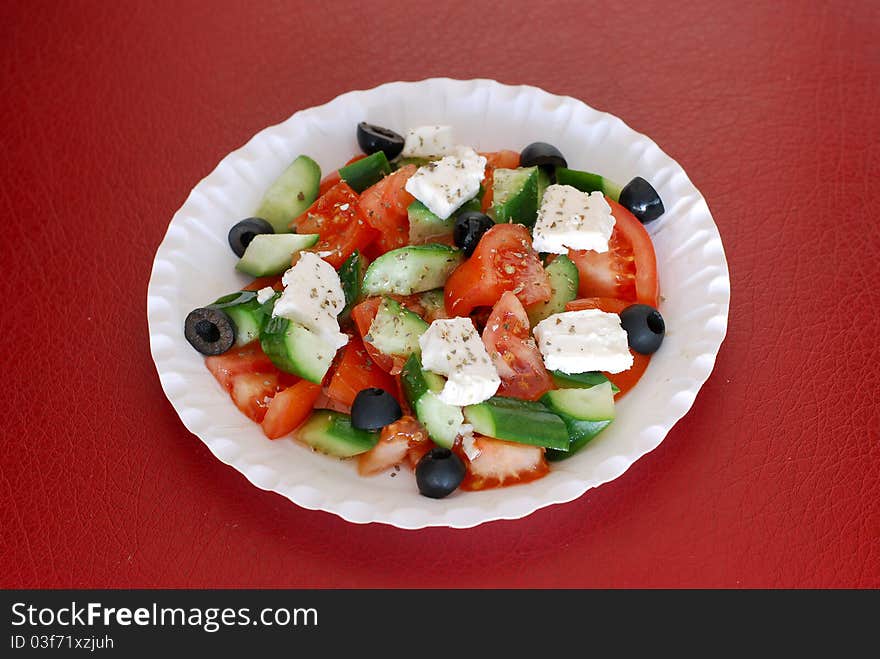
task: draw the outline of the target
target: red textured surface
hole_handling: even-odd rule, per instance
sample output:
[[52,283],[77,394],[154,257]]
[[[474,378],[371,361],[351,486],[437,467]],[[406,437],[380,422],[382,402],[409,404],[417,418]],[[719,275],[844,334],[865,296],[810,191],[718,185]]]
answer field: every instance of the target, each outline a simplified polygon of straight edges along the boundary
[[[592,11],[583,3],[524,3],[497,14],[469,2],[431,3],[351,3],[212,3],[5,2],[0,6],[2,287],[2,445],[0,449],[0,587],[247,586],[548,586],[880,587],[880,295],[880,233],[875,196],[880,169],[880,6],[875,2],[720,3],[684,0],[670,12],[657,3],[630,2],[625,9]],[[569,504],[542,510],[527,518],[464,530],[401,531],[382,525],[357,526],[256,489],[185,430],[161,391],[148,349],[145,294],[153,256],[170,218],[192,188],[224,155],[262,128],[350,89],[440,75],[534,84],[616,114],[679,160],[708,201],[725,243],[732,279],[731,325],[713,374],[688,414],[659,447],[616,480]]]

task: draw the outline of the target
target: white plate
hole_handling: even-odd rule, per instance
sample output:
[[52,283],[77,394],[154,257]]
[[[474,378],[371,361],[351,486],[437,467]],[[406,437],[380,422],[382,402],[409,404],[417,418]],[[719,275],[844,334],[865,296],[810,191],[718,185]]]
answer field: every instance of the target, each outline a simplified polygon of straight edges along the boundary
[[[264,130],[222,160],[212,173],[199,183],[173,218],[156,255],[148,291],[148,314],[151,349],[163,389],[186,427],[201,439],[219,459],[241,471],[255,486],[277,492],[302,507],[332,512],[354,523],[381,522],[410,530],[430,526],[469,527],[493,520],[521,518],[544,506],[574,500],[589,489],[620,476],[636,460],[658,446],[671,427],[687,412],[711,371],[726,332],[729,301],[729,275],[720,236],[705,201],[680,166],[647,137],[630,129],[619,119],[572,98],[553,95],[534,87],[505,85],[489,80],[430,79],[418,82],[392,82],[370,90],[346,93],[324,105],[298,112],[282,123]],[[254,212],[263,191],[298,153],[309,154],[328,172],[358,152],[354,126],[363,120],[402,131],[416,125],[442,123],[453,125],[457,141],[485,151],[506,148],[518,150],[534,140],[554,143],[565,153],[570,167],[596,172],[623,184],[638,174],[652,182],[664,201],[667,213],[649,226],[658,258],[666,338],[637,387],[618,404],[616,422],[573,458],[553,465],[549,476],[526,485],[479,492],[459,492],[439,501],[419,496],[412,474],[403,469],[397,476],[358,477],[353,463],[317,454],[289,439],[269,441],[258,426],[243,416],[205,368],[202,357],[185,341],[182,329],[187,312],[247,283],[233,268],[236,260],[225,239],[230,225]]]

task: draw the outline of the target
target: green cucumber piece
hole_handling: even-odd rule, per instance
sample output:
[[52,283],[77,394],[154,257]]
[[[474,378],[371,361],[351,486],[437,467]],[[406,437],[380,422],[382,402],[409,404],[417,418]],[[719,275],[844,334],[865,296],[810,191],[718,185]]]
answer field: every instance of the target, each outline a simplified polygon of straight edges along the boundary
[[273,227],[276,234],[290,232],[289,223],[304,212],[317,198],[321,179],[321,170],[319,165],[308,156],[299,155],[273,183],[265,193],[255,215],[268,221]]
[[338,272],[345,299],[345,305],[343,309],[338,315],[339,323],[343,322],[349,319],[352,308],[363,299],[363,280],[366,270],[366,259],[356,250],[340,267]]
[[516,222],[531,228],[535,223],[539,206],[539,167],[529,167],[528,168],[506,169],[502,168],[494,170],[493,189],[493,203],[491,209],[491,213],[496,223]]
[[390,162],[391,168],[395,171],[411,164],[417,167],[421,167],[432,161],[432,159],[427,157],[407,157],[399,156]]
[[562,419],[540,403],[498,396],[494,396],[485,402],[464,407],[465,420],[472,425],[477,433],[500,439],[566,451],[570,443],[568,432]]
[[260,336],[261,346],[265,353],[280,370],[291,373],[316,384],[321,383],[335,356],[336,350],[318,335],[305,327],[282,317],[272,317],[266,324]]
[[256,277],[271,276],[283,273],[291,267],[291,261],[293,254],[315,245],[319,238],[318,234],[305,234],[277,233],[275,234],[261,234],[254,237],[247,247],[243,255],[236,265],[236,270]]
[[376,183],[385,176],[391,173],[391,167],[383,151],[379,151],[348,165],[344,166],[338,170],[341,179],[347,183],[353,190],[359,194]]
[[559,461],[570,457],[579,451],[613,422],[609,420],[601,421],[588,421],[578,420],[563,414],[558,414],[565,424],[570,440],[568,450],[547,449],[544,456],[550,461]]
[[537,208],[540,209],[544,194],[547,188],[551,183],[550,174],[544,169],[539,167],[537,185],[538,188],[537,193]]
[[267,318],[262,310],[262,305],[258,302],[256,291],[239,291],[221,297],[208,307],[223,310],[232,321],[236,329],[236,337],[235,346],[242,346],[258,338]]
[[567,415],[575,419],[587,421],[612,421],[615,417],[614,394],[609,381],[591,387],[558,389],[547,392],[540,400],[555,413]]
[[567,451],[546,451],[547,459],[558,460],[569,457],[577,452],[593,439],[615,419],[614,394],[610,381],[606,381],[588,388],[557,389],[549,392],[541,398],[541,402],[554,412],[564,421],[571,442]]
[[416,199],[407,209],[410,229],[409,234],[409,243],[415,245],[429,243],[452,238],[456,221],[459,215],[467,211],[480,211],[483,189],[481,186],[476,196],[466,202],[446,219],[441,219],[433,213],[421,202]]
[[319,452],[342,458],[348,458],[370,450],[378,441],[380,432],[363,430],[352,427],[350,415],[328,410],[317,410],[296,430],[295,437]]
[[423,370],[418,355],[412,354],[401,371],[401,380],[405,397],[420,423],[424,426],[432,440],[439,445],[451,449],[464,419],[462,408],[443,403],[436,394],[442,390],[445,383],[442,376]]
[[408,356],[412,354],[420,354],[419,338],[428,328],[428,324],[418,315],[407,309],[391,298],[384,297],[380,305],[364,340],[370,343],[380,352],[386,355],[395,355]]
[[529,306],[527,311],[531,326],[534,327],[537,323],[553,314],[563,312],[567,303],[573,300],[577,297],[579,278],[577,267],[566,255],[560,255],[544,268],[548,275],[552,291],[551,298],[546,302],[540,302]]
[[620,389],[604,375],[600,372],[596,371],[574,374],[567,374],[561,371],[553,370],[550,373],[556,387],[561,389],[570,388],[588,388],[608,382],[611,386],[613,392],[617,393]]
[[442,287],[451,273],[464,259],[460,250],[441,244],[428,244],[403,247],[387,252],[371,263],[366,272],[363,286],[366,296],[395,294],[408,295]]
[[558,166],[555,170],[557,184],[570,186],[587,193],[597,191],[601,192],[615,201],[618,201],[621,188],[618,184],[600,175],[592,173],[559,167]]

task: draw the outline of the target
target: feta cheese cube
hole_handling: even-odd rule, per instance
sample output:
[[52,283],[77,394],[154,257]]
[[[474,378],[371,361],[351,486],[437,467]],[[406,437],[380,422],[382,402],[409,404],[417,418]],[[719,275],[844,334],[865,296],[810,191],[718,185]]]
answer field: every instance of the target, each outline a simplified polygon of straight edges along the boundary
[[423,368],[448,378],[438,397],[444,403],[463,406],[479,403],[493,396],[499,388],[501,381],[484,345],[471,320],[460,318],[434,320],[419,340]]
[[452,130],[451,126],[443,125],[434,125],[432,126],[423,126],[411,129],[407,132],[402,153],[402,157],[423,157],[444,156],[452,152],[454,146]]
[[485,172],[486,158],[477,154],[474,150],[468,147],[456,147],[455,153],[421,167],[406,182],[405,189],[441,219],[446,219],[463,204],[477,194]]
[[344,307],[345,299],[340,280],[336,270],[328,263],[312,252],[303,252],[295,265],[284,273],[282,280],[284,288],[282,295],[275,303],[273,315],[286,318],[303,326],[319,335],[330,345],[337,349],[348,343],[348,336],[340,332],[337,316]]
[[555,313],[538,323],[533,331],[547,368],[568,373],[581,373],[591,371],[604,371],[616,373],[629,369],[634,362],[628,346],[627,332],[621,327],[619,315],[595,309]]
[[256,297],[259,304],[263,304],[269,300],[273,296],[275,292],[272,287],[265,287],[258,290]]
[[606,252],[615,224],[615,219],[603,194],[597,191],[587,194],[571,186],[554,184],[546,188],[533,231],[533,245],[537,251],[561,254],[566,253],[570,249]]

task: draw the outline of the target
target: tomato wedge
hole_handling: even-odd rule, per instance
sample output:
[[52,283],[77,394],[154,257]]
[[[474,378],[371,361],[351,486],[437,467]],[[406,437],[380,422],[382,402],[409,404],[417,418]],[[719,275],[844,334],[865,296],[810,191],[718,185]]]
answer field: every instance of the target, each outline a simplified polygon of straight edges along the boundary
[[373,387],[383,389],[397,398],[397,385],[393,377],[376,365],[358,336],[352,336],[343,350],[327,389],[327,395],[331,398],[348,407],[352,405],[356,396],[361,390]]
[[234,347],[222,355],[212,356],[205,359],[206,366],[214,377],[228,392],[239,410],[256,422],[261,423],[273,396],[278,392],[298,382],[300,378],[278,370],[262,350],[257,340],[239,348]]
[[354,307],[352,311],[351,316],[363,341],[364,346],[371,359],[380,369],[393,375],[400,373],[405,362],[403,357],[386,355],[377,350],[369,341],[363,340],[368,334],[381,302],[381,297],[370,297]]
[[512,291],[524,306],[548,300],[552,293],[550,282],[537,253],[532,246],[531,237],[527,228],[518,224],[498,224],[487,231],[480,240],[472,256],[456,268],[447,281],[444,292],[446,311],[454,316],[468,316],[476,306],[493,306],[505,291]]
[[536,400],[554,387],[552,379],[544,365],[542,357],[531,334],[529,320],[525,310],[516,296],[509,291],[504,293],[493,309],[486,323],[482,335],[483,341],[501,379],[498,395],[530,400]]
[[[633,357],[633,365],[626,371],[619,373],[603,373],[619,388],[619,392],[614,396],[616,400],[632,389],[644,373],[650,361],[650,355],[644,355],[630,350]],[[574,311],[588,309],[599,309],[606,312],[619,314],[622,310],[631,305],[632,302],[611,298],[595,297],[591,298],[580,298],[569,302],[566,306],[566,311]]]
[[262,429],[268,438],[275,439],[283,436],[291,432],[303,422],[310,414],[316,401],[322,390],[320,386],[305,380],[302,380],[294,385],[276,393],[269,403],[262,422]]
[[509,150],[501,150],[503,151],[480,153],[487,159],[487,163],[482,184],[484,191],[481,203],[482,211],[485,213],[492,203],[493,199],[493,192],[494,170],[500,168],[509,169],[513,169],[518,167],[520,163],[520,153]]
[[358,473],[362,476],[374,475],[406,460],[413,468],[418,461],[433,445],[425,430],[417,420],[410,416],[404,416],[397,421],[383,428],[378,442],[372,449],[358,456]]
[[379,181],[361,194],[358,206],[362,218],[373,228],[380,232],[375,244],[375,257],[388,251],[405,246],[409,243],[409,224],[407,208],[414,200],[413,196],[405,190],[406,181],[417,171],[415,165],[407,165]]
[[245,291],[257,291],[266,287],[270,287],[277,291],[283,290],[282,278],[279,274],[278,276],[270,276],[257,278],[241,289]]
[[631,302],[638,302],[657,307],[659,295],[656,258],[651,239],[644,227],[630,212],[611,199],[606,197],[615,218],[615,227],[609,242],[609,250],[603,253],[581,250],[569,250],[569,256],[579,271],[579,296],[585,298],[595,297],[614,298]]
[[344,182],[340,181],[332,187],[301,215],[290,223],[297,233],[317,233],[320,237],[318,242],[310,251],[322,253],[325,260],[337,268],[356,250],[362,250],[376,238],[377,232],[366,224],[357,212],[358,195]]
[[471,491],[510,486],[536,480],[546,475],[549,471],[543,448],[524,444],[500,440],[478,435],[474,435],[474,445],[480,453],[472,460],[467,459],[463,452],[457,447],[459,453],[465,463],[467,470],[461,485],[462,490]]

